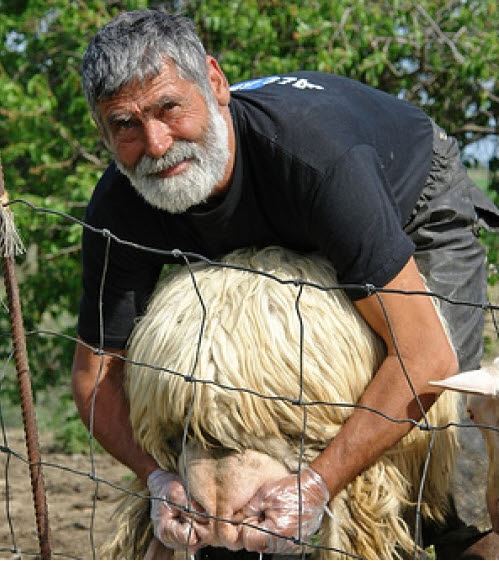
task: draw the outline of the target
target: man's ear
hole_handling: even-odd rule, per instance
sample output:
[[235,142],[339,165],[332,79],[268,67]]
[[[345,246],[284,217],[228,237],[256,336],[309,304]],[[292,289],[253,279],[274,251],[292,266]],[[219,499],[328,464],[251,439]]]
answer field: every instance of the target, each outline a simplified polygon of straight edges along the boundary
[[207,55],[206,59],[208,79],[214,94],[220,106],[228,106],[230,99],[230,93],[228,80],[214,57]]

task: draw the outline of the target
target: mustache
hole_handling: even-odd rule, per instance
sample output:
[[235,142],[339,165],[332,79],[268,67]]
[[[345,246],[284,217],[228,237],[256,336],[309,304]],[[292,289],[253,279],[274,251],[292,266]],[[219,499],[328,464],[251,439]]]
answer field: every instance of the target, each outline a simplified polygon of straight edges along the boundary
[[170,167],[177,165],[187,159],[201,161],[202,159],[202,152],[198,146],[193,142],[179,140],[169,147],[166,153],[158,159],[145,155],[141,159],[132,171],[135,176],[140,178],[160,172]]

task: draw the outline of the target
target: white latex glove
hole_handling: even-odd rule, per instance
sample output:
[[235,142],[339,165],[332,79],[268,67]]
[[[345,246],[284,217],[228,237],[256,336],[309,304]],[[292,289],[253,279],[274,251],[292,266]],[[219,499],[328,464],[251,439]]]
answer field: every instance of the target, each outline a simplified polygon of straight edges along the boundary
[[[151,517],[155,537],[168,547],[174,549],[183,549],[187,548],[189,553],[193,553],[203,545],[198,534],[199,525],[207,524],[209,521],[193,514],[186,513],[182,508],[187,508],[189,500],[183,483],[178,475],[157,469],[148,476],[147,483],[151,498]],[[190,504],[190,509],[199,512],[204,512],[203,508],[197,503],[191,499]]]
[[[320,475],[307,466],[300,474],[302,513],[299,520],[297,475],[290,475],[276,482],[263,485],[249,502],[242,510],[245,517],[244,522],[257,526],[263,530],[267,530],[279,535],[296,539],[300,536],[299,528],[301,524],[301,541],[307,541],[320,527],[325,508],[329,500],[329,492],[325,483]],[[254,528],[243,526],[243,541],[245,549],[265,553],[287,554],[300,552],[302,546],[297,546],[293,542]]]

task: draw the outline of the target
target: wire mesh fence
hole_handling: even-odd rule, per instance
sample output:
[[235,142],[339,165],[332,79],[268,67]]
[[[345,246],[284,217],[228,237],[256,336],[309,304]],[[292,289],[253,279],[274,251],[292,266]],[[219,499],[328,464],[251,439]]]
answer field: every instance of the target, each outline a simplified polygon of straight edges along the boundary
[[[442,425],[432,425],[413,385],[410,373],[397,346],[397,339],[392,329],[389,315],[384,306],[382,295],[386,293],[394,293],[433,297],[453,305],[480,308],[489,316],[498,337],[499,331],[496,315],[499,305],[489,302],[474,302],[454,300],[429,291],[407,292],[378,288],[371,285],[358,286],[335,284],[324,286],[297,278],[281,278],[268,272],[212,260],[200,255],[179,250],[165,251],[143,246],[120,238],[107,229],[98,229],[65,213],[48,208],[37,207],[24,200],[13,200],[10,205],[20,204],[30,206],[33,212],[56,216],[64,224],[77,224],[103,237],[106,242],[106,252],[101,280],[99,304],[100,314],[100,344],[95,347],[81,343],[101,358],[102,370],[104,357],[112,357],[125,363],[137,365],[181,379],[194,387],[183,427],[181,452],[185,451],[189,433],[189,424],[195,403],[196,388],[205,385],[214,385],[221,391],[244,393],[268,402],[284,402],[302,411],[302,424],[299,446],[298,473],[306,463],[305,456],[308,411],[314,407],[351,409],[360,408],[398,424],[410,424],[418,431],[431,432],[425,460],[421,468],[415,523],[413,533],[415,545],[414,556],[420,555],[421,539],[421,502],[429,465],[432,460],[432,450],[435,434],[453,427],[468,429],[475,426],[471,422],[458,420]],[[294,306],[299,328],[299,392],[295,395],[277,395],[249,385],[238,387],[203,378],[197,374],[197,367],[206,326],[207,316],[203,295],[198,286],[196,269],[192,266],[194,262],[203,262],[217,268],[229,268],[264,276],[274,282],[295,288],[296,294]],[[303,391],[307,375],[303,361],[307,326],[303,320],[300,304],[305,287],[324,292],[356,288],[362,288],[367,295],[374,295],[378,300],[390,329],[402,373],[418,405],[421,420],[406,418],[394,418],[382,412],[357,403],[331,400],[305,400]],[[131,358],[107,352],[104,348],[104,324],[102,314],[103,297],[109,253],[113,244],[126,245],[140,251],[159,253],[174,258],[186,267],[190,276],[192,289],[195,293],[202,313],[192,368],[187,372],[177,371],[160,364],[142,363]],[[134,495],[147,499],[148,495],[134,493],[126,483],[108,480],[99,472],[99,455],[96,451],[93,436],[89,441],[88,469],[78,469],[63,461],[53,462],[41,456],[41,465],[48,470],[57,470],[62,480],[70,475],[92,483],[93,487],[89,517],[90,521],[86,532],[92,557],[99,558],[99,544],[96,539],[96,515],[99,498],[103,488],[112,489],[120,495]],[[3,478],[5,523],[10,537],[8,543],[0,543],[0,556],[9,555],[15,558],[27,558],[39,556],[36,549],[21,549],[17,536],[16,517],[12,510],[12,462],[19,462],[27,465],[31,462],[19,448],[11,444],[2,411],[4,400],[0,398],[0,423],[2,438],[0,454],[4,468]],[[245,522],[237,522],[243,526],[256,527],[270,536],[293,542],[298,548],[299,556],[323,554],[338,555],[348,558],[361,558],[355,551],[323,546],[313,539],[302,539],[301,526],[301,499],[300,478],[297,477],[298,499],[299,534],[295,537],[286,537]],[[78,342],[77,337],[44,328],[28,332],[30,342],[35,337],[53,337]],[[12,352],[6,357],[0,376],[0,387],[13,360]],[[90,433],[93,433],[93,414],[97,389],[102,372],[99,372],[94,389],[91,410]],[[55,548],[52,552],[53,557],[74,558],[74,552]],[[196,512],[197,516],[231,524],[231,520],[202,512]],[[193,512],[191,506],[175,505],[188,515]],[[497,426],[479,425],[482,429],[499,432]],[[74,539],[81,539],[81,532]],[[49,507],[49,521],[52,514]]]

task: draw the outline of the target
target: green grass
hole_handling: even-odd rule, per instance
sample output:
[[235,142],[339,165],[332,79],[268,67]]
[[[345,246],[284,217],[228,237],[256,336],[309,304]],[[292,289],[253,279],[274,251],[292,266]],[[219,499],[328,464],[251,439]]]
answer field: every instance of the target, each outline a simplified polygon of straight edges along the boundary
[[473,181],[475,182],[478,187],[484,191],[486,191],[489,184],[489,171],[485,168],[480,166],[475,168],[468,168],[468,174]]

